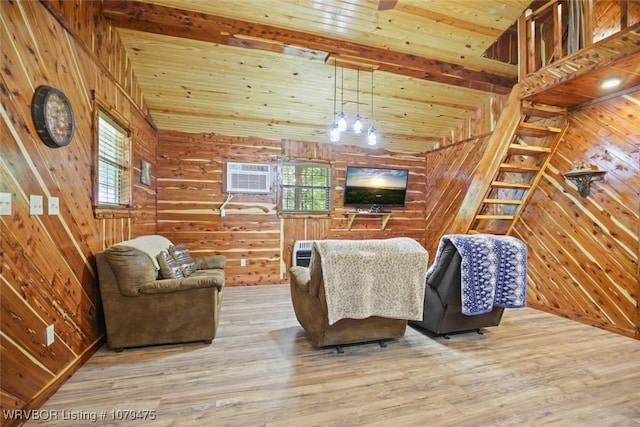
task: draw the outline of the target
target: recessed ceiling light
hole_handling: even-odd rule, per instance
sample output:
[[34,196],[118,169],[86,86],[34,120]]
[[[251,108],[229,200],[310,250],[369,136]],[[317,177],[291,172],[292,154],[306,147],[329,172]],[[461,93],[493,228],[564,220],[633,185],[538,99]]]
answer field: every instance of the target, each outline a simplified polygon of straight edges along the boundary
[[615,77],[611,77],[604,79],[601,83],[601,88],[606,89],[612,88],[618,86],[621,82],[621,78],[616,76]]

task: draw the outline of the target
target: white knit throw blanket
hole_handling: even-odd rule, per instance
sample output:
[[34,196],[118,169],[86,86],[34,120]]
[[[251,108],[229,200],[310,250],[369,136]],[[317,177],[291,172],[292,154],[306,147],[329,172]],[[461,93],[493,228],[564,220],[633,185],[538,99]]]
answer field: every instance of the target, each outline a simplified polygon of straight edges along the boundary
[[428,262],[428,252],[416,241],[410,238],[392,238],[381,240],[323,240],[314,242],[321,261],[328,313],[328,319],[330,326],[343,318],[362,319],[372,316],[411,320],[422,320],[425,286],[425,278]]
[[156,270],[159,270],[159,266],[156,257],[162,250],[167,250],[172,245],[171,241],[164,237],[159,235],[145,235],[147,236],[142,236],[129,240],[118,243],[118,245],[133,247],[147,254],[150,258]]

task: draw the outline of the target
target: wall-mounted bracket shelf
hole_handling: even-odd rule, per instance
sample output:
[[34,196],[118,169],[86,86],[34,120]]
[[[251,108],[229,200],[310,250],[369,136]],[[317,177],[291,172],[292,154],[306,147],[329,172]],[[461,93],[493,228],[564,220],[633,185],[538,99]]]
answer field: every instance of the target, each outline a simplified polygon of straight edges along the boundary
[[565,178],[573,181],[576,185],[578,189],[579,193],[582,197],[587,197],[590,193],[590,183],[595,179],[602,178],[606,172],[602,170],[584,169],[578,169],[564,174]]
[[351,230],[352,225],[357,216],[376,216],[381,217],[382,224],[381,226],[381,230],[385,229],[389,220],[391,216],[391,212],[385,211],[387,212],[381,212],[359,211],[350,211],[345,213],[348,219],[348,227],[347,225],[348,230]]

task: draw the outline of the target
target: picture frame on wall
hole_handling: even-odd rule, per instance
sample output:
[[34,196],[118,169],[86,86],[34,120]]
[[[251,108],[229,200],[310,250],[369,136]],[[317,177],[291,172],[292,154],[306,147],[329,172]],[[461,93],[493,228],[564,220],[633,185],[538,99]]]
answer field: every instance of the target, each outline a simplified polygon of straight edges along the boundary
[[151,185],[151,164],[145,160],[141,160],[140,168],[141,172],[141,176],[140,180],[142,184],[147,185]]

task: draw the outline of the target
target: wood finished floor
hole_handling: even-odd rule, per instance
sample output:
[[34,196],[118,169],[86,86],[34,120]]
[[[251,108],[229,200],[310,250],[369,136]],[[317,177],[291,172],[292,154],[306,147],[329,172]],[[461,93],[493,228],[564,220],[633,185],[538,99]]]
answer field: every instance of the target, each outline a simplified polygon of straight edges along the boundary
[[[640,426],[640,342],[529,308],[506,311],[501,326],[487,329],[484,336],[473,333],[453,336],[450,340],[427,335],[409,327],[405,336],[381,349],[376,343],[346,347],[342,356],[333,349],[311,349],[293,314],[287,285],[225,288],[218,336],[211,345],[195,344],[149,347],[114,353],[103,346],[41,409],[57,411],[58,421],[29,421],[26,425],[77,426],[483,426]],[[113,421],[112,411],[155,411],[156,420]],[[94,413],[99,417],[97,421],[68,419]]]

